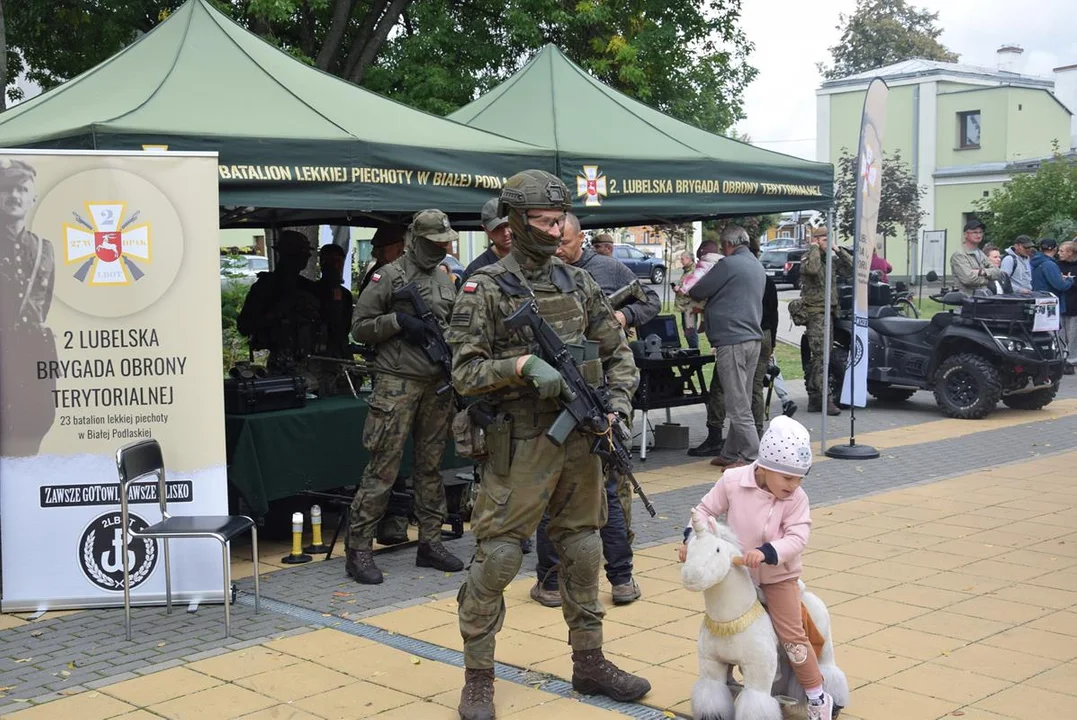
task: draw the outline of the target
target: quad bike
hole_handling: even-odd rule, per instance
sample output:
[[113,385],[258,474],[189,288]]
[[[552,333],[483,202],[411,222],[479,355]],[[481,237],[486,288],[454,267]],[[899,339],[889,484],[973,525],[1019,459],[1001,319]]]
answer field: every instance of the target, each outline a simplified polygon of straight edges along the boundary
[[[939,408],[950,418],[977,419],[988,416],[1000,401],[1011,409],[1039,409],[1052,402],[1058,391],[1066,355],[1065,345],[1056,332],[1034,331],[1038,298],[1054,297],[1046,293],[970,296],[946,289],[931,298],[950,308],[927,320],[901,317],[886,299],[888,288],[877,280],[869,283],[868,339],[868,393],[884,402],[906,401],[919,390],[932,390]],[[842,288],[841,318],[835,323],[830,382],[838,398],[851,343],[851,289]]]

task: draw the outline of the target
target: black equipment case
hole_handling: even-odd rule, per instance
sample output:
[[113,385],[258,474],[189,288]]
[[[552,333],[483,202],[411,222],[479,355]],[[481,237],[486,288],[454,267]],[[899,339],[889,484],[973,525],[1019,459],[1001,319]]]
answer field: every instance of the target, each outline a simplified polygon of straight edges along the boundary
[[296,376],[281,376],[279,377],[235,377],[224,380],[224,397],[226,414],[248,414],[305,407],[306,401],[306,389],[304,379]]

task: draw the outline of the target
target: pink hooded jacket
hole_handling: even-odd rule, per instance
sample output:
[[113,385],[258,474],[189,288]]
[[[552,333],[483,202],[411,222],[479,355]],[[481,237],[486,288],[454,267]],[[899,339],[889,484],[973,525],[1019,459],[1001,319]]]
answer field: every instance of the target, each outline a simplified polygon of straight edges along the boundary
[[789,498],[781,500],[757,485],[755,478],[755,463],[726,471],[694,509],[716,518],[725,513],[727,524],[735,533],[745,549],[752,549],[770,543],[778,555],[778,565],[764,565],[750,572],[756,584],[773,584],[788,579],[799,578],[802,572],[801,555],[809,538],[811,522],[808,496],[800,487]]

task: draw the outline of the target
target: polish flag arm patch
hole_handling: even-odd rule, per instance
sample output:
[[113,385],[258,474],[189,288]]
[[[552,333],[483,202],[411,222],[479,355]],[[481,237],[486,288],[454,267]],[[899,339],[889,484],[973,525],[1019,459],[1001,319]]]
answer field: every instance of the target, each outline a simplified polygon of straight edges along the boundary
[[478,286],[477,282],[473,281],[466,281],[462,288],[463,292],[468,293],[475,293]]
[[371,282],[372,282],[376,283],[380,281],[381,277],[380,273],[374,273],[371,277]]

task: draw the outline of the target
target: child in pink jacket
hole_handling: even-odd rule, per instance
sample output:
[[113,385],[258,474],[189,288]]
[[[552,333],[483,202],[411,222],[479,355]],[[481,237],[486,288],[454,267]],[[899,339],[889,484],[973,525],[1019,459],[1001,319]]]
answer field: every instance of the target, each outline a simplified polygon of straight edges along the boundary
[[[809,641],[802,620],[799,581],[802,569],[800,556],[808,541],[811,523],[808,497],[800,485],[813,464],[809,433],[800,423],[786,416],[779,416],[773,420],[760,442],[758,459],[750,465],[727,470],[695,509],[713,517],[726,516],[726,523],[735,533],[746,551],[743,556],[744,564],[762,590],[773,626],[790,660],[794,673],[809,698],[809,717],[813,720],[832,720],[833,700],[823,689],[823,680],[814,650]],[[684,561],[687,548],[682,546],[679,558]]]

